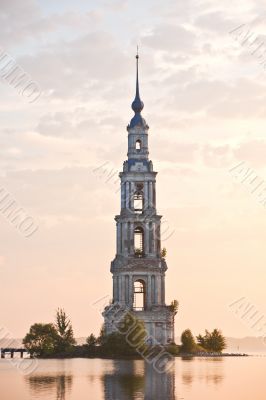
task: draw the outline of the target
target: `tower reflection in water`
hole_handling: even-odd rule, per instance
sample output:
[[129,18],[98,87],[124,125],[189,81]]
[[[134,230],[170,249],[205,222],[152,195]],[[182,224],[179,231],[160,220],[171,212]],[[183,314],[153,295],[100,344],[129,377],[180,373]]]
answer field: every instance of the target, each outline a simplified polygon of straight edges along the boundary
[[71,391],[72,381],[72,376],[63,374],[55,375],[36,375],[38,374],[26,377],[27,382],[33,395],[39,398],[49,396],[49,398],[59,400],[66,400],[66,395]]
[[174,367],[170,368],[167,372],[161,373],[156,372],[153,366],[141,360],[131,360],[123,361],[113,361],[113,369],[111,373],[106,373],[103,377],[105,400],[125,400],[134,399],[138,400],[142,399],[147,400],[175,400],[175,382]]

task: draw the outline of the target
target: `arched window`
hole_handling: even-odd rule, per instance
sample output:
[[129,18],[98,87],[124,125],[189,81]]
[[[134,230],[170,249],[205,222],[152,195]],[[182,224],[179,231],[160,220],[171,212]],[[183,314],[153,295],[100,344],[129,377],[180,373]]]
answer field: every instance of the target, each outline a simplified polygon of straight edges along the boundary
[[140,214],[143,212],[143,193],[142,191],[138,191],[134,193],[134,198],[133,196],[134,204],[134,212]]
[[135,311],[142,311],[145,309],[146,305],[146,288],[145,283],[144,281],[139,279],[140,280],[135,281],[134,284],[134,302],[133,307]]
[[141,149],[141,140],[137,140],[136,143],[136,147],[135,147],[137,151],[140,151]]
[[144,233],[142,227],[136,227],[134,231],[134,252],[137,257],[142,257],[143,255],[143,249],[144,237]]

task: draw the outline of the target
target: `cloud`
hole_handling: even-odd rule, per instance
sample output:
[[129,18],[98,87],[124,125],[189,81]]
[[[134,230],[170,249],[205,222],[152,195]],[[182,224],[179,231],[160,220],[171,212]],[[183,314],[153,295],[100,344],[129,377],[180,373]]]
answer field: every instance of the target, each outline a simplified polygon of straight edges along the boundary
[[152,29],[148,34],[142,36],[141,41],[144,45],[158,50],[178,52],[190,52],[195,49],[195,34],[187,29],[179,25],[164,24],[160,24]]
[[25,70],[29,72],[39,84],[46,96],[57,98],[69,98],[78,97],[84,101],[101,99],[110,89],[114,89],[115,82],[118,84],[119,79],[128,74],[129,68],[129,58],[125,56],[119,48],[115,39],[110,33],[99,31],[90,33],[69,41],[59,42],[40,51],[33,56],[23,56],[19,60]]
[[[51,25],[48,19],[43,19],[42,17],[41,10],[36,1],[32,0],[26,0],[22,2],[18,0],[13,0],[9,1],[5,0],[1,0],[0,21],[0,33],[2,46],[8,47],[11,45],[17,44],[22,42],[26,39],[30,39],[34,33],[36,35],[41,32],[51,30]],[[37,20],[39,24],[36,24]]]
[[250,167],[254,166],[259,167],[265,167],[266,142],[263,140],[252,140],[244,143],[242,143],[235,148],[234,153],[236,158],[244,162],[250,163]]
[[170,97],[176,105],[176,107],[180,110],[188,112],[196,112],[207,111],[208,107],[213,107],[214,104],[222,101],[229,92],[231,86],[221,81],[213,81],[201,79],[200,81],[198,78],[198,81],[186,84],[178,89],[177,87],[173,88]]
[[236,19],[230,18],[224,11],[218,10],[220,11],[214,11],[205,13],[201,15],[197,18],[195,20],[195,25],[203,30],[211,31],[213,33],[215,32],[219,34],[227,35],[229,31],[233,29],[237,24],[238,23],[234,20]]
[[219,145],[221,146],[215,145],[205,145],[202,150],[202,155],[203,161],[206,166],[217,168],[226,168],[226,166],[232,165],[232,158],[233,160],[231,147],[227,144],[223,145]]
[[194,162],[200,146],[196,143],[177,143],[173,141],[171,142],[164,140],[160,139],[160,140],[156,139],[152,152],[152,158],[157,160],[161,162],[161,161],[165,161],[179,163],[186,163],[190,164]]
[[128,4],[128,0],[114,0],[111,2],[107,1],[104,1],[104,5],[106,8],[116,12],[123,10],[123,11],[127,8]]
[[60,137],[70,137],[76,134],[76,137],[79,133],[72,122],[71,122],[67,113],[59,112],[52,114],[47,114],[42,116],[36,128],[36,132],[40,133],[40,134],[45,136]]
[[[78,215],[82,213],[86,214],[91,206],[95,211],[103,206],[102,202],[96,204],[103,192],[108,193],[112,195],[109,185],[110,181],[107,182],[108,168],[112,169],[112,163],[109,162],[106,174],[104,171],[103,162],[81,167],[68,167],[57,169],[52,168],[48,169],[37,169],[34,171],[26,169],[19,171],[9,171],[5,177],[0,178],[0,186],[6,187],[17,199],[18,202],[32,208],[39,213],[52,213],[56,215],[66,214],[67,215]],[[119,176],[117,172],[116,178]]]
[[[220,253],[220,265],[242,265],[249,262],[246,254],[256,248],[256,254],[263,254],[264,244],[260,226],[264,211],[240,188],[235,187],[227,170],[243,160],[263,178],[265,169],[265,74],[252,56],[232,39],[227,32],[241,23],[240,19],[263,33],[264,21],[253,18],[262,14],[264,2],[248,0],[239,7],[239,1],[229,0],[215,4],[205,0],[167,1],[152,0],[132,2],[121,0],[61,2],[24,0],[2,0],[0,14],[1,44],[43,89],[43,95],[35,105],[25,105],[12,88],[2,85],[0,133],[0,184],[5,186],[23,207],[40,222],[40,230],[32,242],[25,242],[8,223],[0,225],[0,237],[8,267],[4,272],[10,274],[17,295],[10,300],[8,308],[2,310],[1,319],[14,326],[14,332],[23,333],[40,314],[40,306],[32,311],[32,293],[26,290],[28,279],[33,279],[36,295],[50,290],[49,307],[56,308],[58,297],[56,287],[62,287],[62,294],[66,307],[73,306],[73,315],[77,315],[89,290],[96,299],[100,271],[102,290],[111,290],[108,266],[115,250],[115,224],[112,217],[120,210],[117,177],[127,153],[127,137],[126,126],[132,115],[130,107],[135,88],[135,46],[140,43],[141,62],[140,67],[141,93],[145,106],[143,114],[150,126],[149,137],[150,158],[154,161],[154,169],[159,172],[157,184],[158,206],[176,233],[169,245],[170,265],[204,265],[206,273],[206,255],[212,247],[209,269],[214,273],[213,262]],[[28,320],[18,321],[10,318],[16,311],[18,298],[23,298]],[[265,282],[261,273],[265,259],[251,263],[250,273],[260,278],[256,282]],[[68,286],[61,283],[63,274],[73,290],[73,281],[84,282],[84,288],[70,298]],[[84,323],[84,332],[94,329],[82,315],[76,325],[78,332]],[[225,248],[236,253],[235,259],[223,254]],[[221,289],[228,286],[228,275],[224,273]],[[1,291],[3,301],[9,296],[8,287]],[[194,251],[198,247],[202,254],[199,262]],[[41,312],[48,313],[46,301]],[[106,172],[99,172],[106,161]],[[175,283],[174,268],[169,270]],[[263,298],[264,288],[261,284],[260,292]],[[253,232],[253,243],[248,232]],[[168,295],[174,296],[175,287]],[[176,242],[180,251],[175,253]],[[253,133],[246,137],[247,130]]]
[[22,2],[18,0],[12,0],[10,1],[2,0],[0,14],[0,30],[2,46],[6,48],[15,47],[19,44],[27,42],[27,43],[36,44],[36,49],[40,49],[40,44],[50,40],[54,36],[61,37],[63,31],[67,36],[67,30],[73,30],[73,33],[77,32],[77,25],[79,32],[86,32],[90,29],[94,28],[102,21],[102,13],[96,9],[86,10],[79,10],[78,7],[70,11],[64,10],[58,13],[49,12],[42,4],[32,0],[25,0]]
[[[77,138],[84,137],[88,139],[90,143],[95,145],[98,141],[100,145],[100,137],[103,141],[108,129],[109,134],[115,134],[115,129],[117,130],[119,126],[122,126],[126,123],[120,117],[114,118],[108,113],[104,116],[79,108],[77,108],[71,112],[60,112],[44,114],[40,119],[35,129],[35,131],[42,135],[49,137]],[[94,135],[96,131],[98,135]]]

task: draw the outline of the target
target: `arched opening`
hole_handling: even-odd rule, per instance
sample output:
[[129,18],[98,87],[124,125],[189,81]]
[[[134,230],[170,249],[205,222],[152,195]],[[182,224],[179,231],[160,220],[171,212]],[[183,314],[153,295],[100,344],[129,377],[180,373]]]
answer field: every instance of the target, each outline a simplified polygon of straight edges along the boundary
[[137,151],[140,151],[141,149],[141,140],[137,140],[135,146],[137,147],[135,147]]
[[142,191],[138,191],[134,193],[133,201],[134,203],[134,212],[140,214],[143,212],[143,193]]
[[136,311],[142,311],[145,309],[146,305],[146,286],[144,281],[140,279],[134,282],[134,300],[133,309]]
[[137,257],[142,257],[143,255],[143,249],[144,237],[144,233],[142,227],[136,227],[134,231],[134,252]]

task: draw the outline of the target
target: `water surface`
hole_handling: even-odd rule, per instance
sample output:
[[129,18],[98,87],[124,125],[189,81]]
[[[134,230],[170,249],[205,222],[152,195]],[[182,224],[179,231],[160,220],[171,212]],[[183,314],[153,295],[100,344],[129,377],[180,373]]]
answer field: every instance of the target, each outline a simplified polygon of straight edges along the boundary
[[37,368],[33,366],[34,371],[27,375],[25,374],[30,368],[27,360],[16,360],[15,363],[7,359],[0,360],[0,380],[1,400],[132,400],[229,400],[265,400],[266,396],[266,357],[260,357],[228,358],[197,358],[189,360],[175,359],[175,363],[166,373],[160,374],[142,360],[132,361],[92,359],[50,360],[38,360]]

